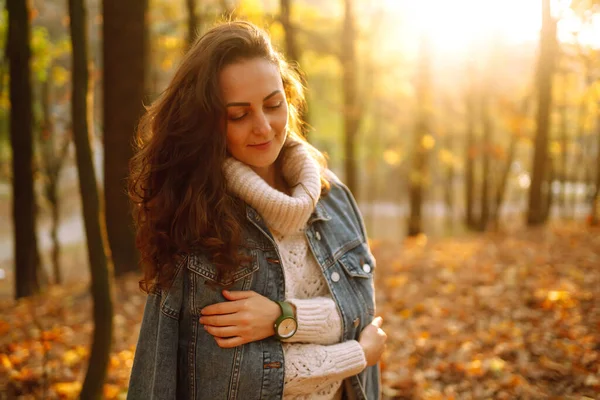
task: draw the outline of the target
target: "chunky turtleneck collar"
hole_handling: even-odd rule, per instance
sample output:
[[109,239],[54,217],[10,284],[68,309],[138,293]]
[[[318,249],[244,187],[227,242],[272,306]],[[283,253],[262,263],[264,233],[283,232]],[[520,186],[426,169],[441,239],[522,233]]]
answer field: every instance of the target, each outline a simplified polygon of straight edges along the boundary
[[310,145],[295,141],[288,137],[285,147],[282,151],[281,165],[283,177],[291,190],[291,195],[279,191],[271,186],[247,165],[232,157],[226,159],[223,168],[229,192],[240,198],[259,212],[269,227],[282,234],[288,234],[296,232],[304,228],[319,199],[321,191],[321,167],[311,153]]

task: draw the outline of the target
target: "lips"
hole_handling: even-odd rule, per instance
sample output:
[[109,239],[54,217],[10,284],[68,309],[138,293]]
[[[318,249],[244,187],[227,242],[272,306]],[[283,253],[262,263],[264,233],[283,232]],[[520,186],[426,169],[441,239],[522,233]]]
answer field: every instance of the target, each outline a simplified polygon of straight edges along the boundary
[[249,147],[260,150],[267,149],[272,142],[272,140],[269,141],[257,144],[249,145]]

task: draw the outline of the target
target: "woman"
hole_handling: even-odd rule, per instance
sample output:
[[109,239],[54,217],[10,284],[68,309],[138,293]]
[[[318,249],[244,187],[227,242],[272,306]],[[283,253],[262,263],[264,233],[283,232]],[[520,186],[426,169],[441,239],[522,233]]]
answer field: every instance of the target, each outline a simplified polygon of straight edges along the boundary
[[363,221],[351,193],[325,166],[323,155],[301,138],[298,113],[304,100],[298,77],[272,47],[266,34],[249,23],[233,22],[217,26],[196,41],[183,60],[170,85],[142,119],[138,128],[139,150],[131,161],[130,196],[133,202],[138,244],[145,276],[140,285],[149,294],[142,323],[128,393],[129,399],[379,399],[379,373],[377,365],[387,337],[381,329],[381,318],[373,319],[375,309],[372,273],[376,263],[369,250]]

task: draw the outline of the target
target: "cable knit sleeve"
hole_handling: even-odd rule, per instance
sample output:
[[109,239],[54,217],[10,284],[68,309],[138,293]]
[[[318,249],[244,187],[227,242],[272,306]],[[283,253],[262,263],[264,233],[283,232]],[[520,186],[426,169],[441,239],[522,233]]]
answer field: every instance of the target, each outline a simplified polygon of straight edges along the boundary
[[285,355],[285,380],[284,393],[291,395],[308,395],[325,390],[333,384],[361,372],[367,365],[365,356],[361,346],[355,339],[345,342],[327,346],[311,344],[294,344],[284,343]]
[[293,304],[296,308],[296,318],[298,322],[298,330],[291,339],[284,340],[288,342],[320,344],[326,345],[338,343],[342,334],[342,322],[335,303],[332,298],[324,297],[317,297],[310,299],[287,299],[287,301]]

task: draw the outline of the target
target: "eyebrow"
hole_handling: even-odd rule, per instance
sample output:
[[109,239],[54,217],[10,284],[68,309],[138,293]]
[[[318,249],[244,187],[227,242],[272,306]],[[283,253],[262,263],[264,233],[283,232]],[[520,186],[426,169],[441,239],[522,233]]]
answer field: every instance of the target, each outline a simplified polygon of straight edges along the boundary
[[[226,107],[239,106],[248,106],[252,105],[248,102],[232,102],[226,104]],[[276,90],[271,93],[264,98],[263,101],[265,101],[269,99],[275,95],[282,92],[279,90],[280,89]]]

